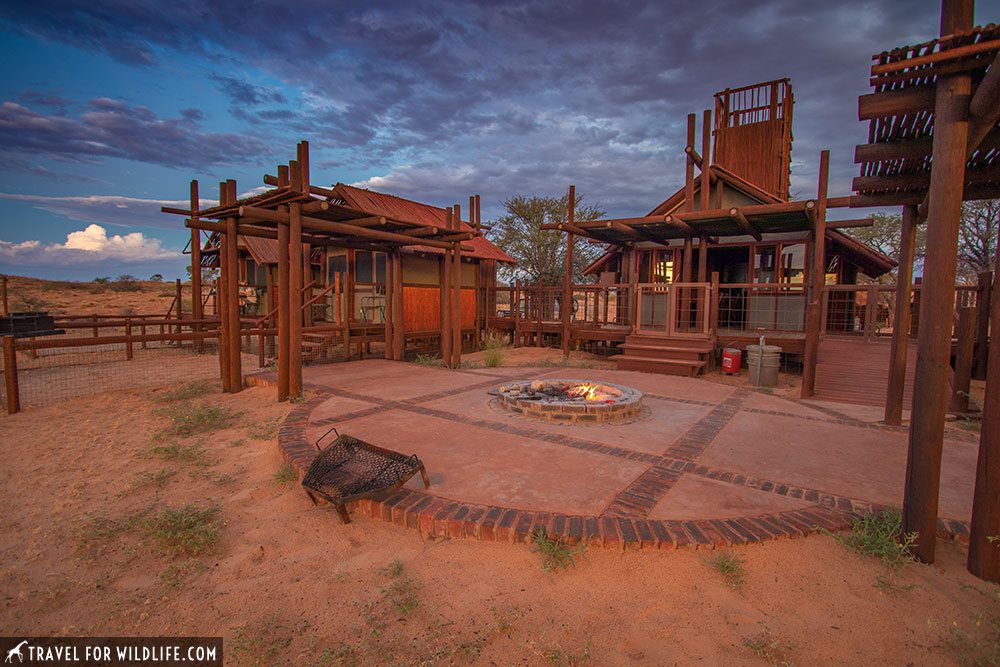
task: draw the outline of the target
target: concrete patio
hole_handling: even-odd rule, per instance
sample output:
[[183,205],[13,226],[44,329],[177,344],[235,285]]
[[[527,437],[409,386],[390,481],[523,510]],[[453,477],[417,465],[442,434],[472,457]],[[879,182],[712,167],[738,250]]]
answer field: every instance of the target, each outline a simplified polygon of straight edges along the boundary
[[[857,512],[902,501],[907,445],[907,430],[861,421],[820,403],[815,405],[699,379],[621,371],[547,367],[450,370],[396,362],[373,360],[304,368],[309,399],[292,411],[281,430],[278,442],[286,459],[303,472],[315,454],[314,443],[331,428],[377,445],[420,456],[430,474],[431,487],[425,491],[418,476],[402,490],[353,504],[354,513],[391,521],[433,535],[507,541],[523,540],[537,527],[592,544],[670,548],[689,545],[722,546],[846,527]],[[538,378],[596,380],[630,386],[644,393],[642,417],[620,424],[566,425],[533,420],[496,410],[487,391],[509,381]],[[978,444],[974,435],[953,434],[945,441],[938,529],[945,536],[966,540]],[[255,384],[272,384],[273,374],[252,376]]]

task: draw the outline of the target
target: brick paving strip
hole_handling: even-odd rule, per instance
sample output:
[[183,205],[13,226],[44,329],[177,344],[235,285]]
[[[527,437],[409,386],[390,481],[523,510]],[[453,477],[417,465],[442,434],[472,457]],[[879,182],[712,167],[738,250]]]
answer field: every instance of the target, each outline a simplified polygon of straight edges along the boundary
[[[750,392],[739,391],[715,407],[661,456],[545,432],[525,426],[468,418],[419,405],[420,403],[504,383],[503,378],[401,401],[388,400],[317,384],[304,385],[313,395],[290,411],[278,432],[279,452],[302,476],[316,455],[316,447],[305,438],[308,426],[325,426],[382,412],[388,409],[399,409],[626,459],[652,463],[651,468],[678,478],[683,474],[692,474],[752,489],[817,502],[806,508],[731,519],[652,520],[637,516],[616,516],[606,512],[599,516],[582,516],[466,503],[404,488],[387,494],[384,498],[356,501],[349,506],[367,517],[418,530],[427,537],[505,542],[529,542],[533,532],[543,528],[548,535],[563,537],[569,543],[620,549],[726,548],[730,546],[845,529],[864,510],[882,508],[874,504],[697,465],[692,458],[700,454],[736,413]],[[333,395],[371,403],[371,407],[310,423],[309,414]],[[968,525],[962,522],[938,519],[938,535],[968,544]],[[274,381],[263,374],[247,378],[251,385],[274,386]]]

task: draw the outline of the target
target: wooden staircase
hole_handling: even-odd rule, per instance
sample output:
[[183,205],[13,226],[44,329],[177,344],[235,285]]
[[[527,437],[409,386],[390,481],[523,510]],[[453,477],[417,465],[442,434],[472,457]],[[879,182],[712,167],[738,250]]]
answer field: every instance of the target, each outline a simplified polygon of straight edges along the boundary
[[329,332],[315,333],[303,332],[302,337],[302,363],[307,364],[323,357],[328,349],[337,341],[343,337],[340,331],[331,331]]
[[713,341],[702,339],[674,338],[659,336],[633,334],[626,337],[626,341],[619,346],[623,353],[609,358],[616,362],[617,369],[686,376],[695,376],[703,372],[707,367],[714,349]]

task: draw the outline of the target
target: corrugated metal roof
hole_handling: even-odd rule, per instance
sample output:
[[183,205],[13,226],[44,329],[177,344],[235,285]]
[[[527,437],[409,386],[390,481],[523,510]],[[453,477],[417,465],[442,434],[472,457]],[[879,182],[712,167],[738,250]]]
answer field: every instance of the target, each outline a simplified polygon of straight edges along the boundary
[[[348,206],[376,215],[445,229],[445,209],[382,193],[338,183],[334,188],[344,199]],[[516,261],[484,237],[478,236],[466,242],[474,248],[472,253],[463,253],[463,256],[470,256],[483,259],[490,259],[513,264]],[[408,246],[407,250],[440,254],[445,252],[441,249],[424,246]],[[475,231],[468,223],[461,222],[461,231]]]
[[[278,245],[277,240],[257,237],[245,236],[239,237],[245,244],[245,246],[256,263],[261,264],[278,264]],[[310,260],[310,264],[322,265],[323,251],[323,247],[313,247],[311,251]]]

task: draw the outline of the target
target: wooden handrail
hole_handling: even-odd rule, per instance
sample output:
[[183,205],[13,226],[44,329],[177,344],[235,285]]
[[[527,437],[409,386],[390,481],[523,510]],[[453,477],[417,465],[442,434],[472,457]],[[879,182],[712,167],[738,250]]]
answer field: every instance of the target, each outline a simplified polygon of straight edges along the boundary
[[[277,313],[280,307],[280,303],[279,305],[274,307],[270,312],[256,320],[256,326],[259,327],[264,322],[270,318]],[[299,292],[302,293],[316,285],[316,280],[314,279],[307,285],[303,287]],[[303,303],[303,310],[305,306]]]

